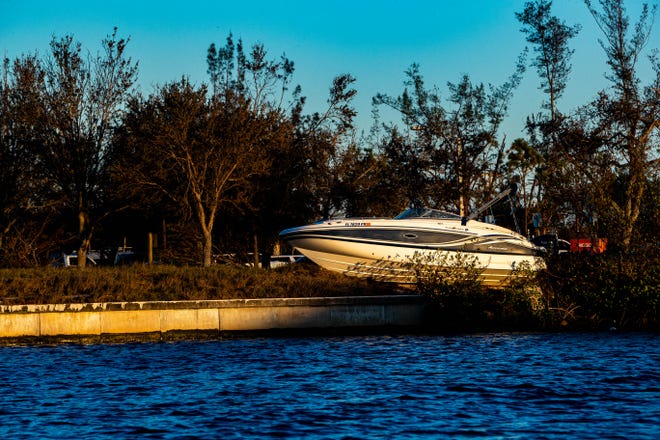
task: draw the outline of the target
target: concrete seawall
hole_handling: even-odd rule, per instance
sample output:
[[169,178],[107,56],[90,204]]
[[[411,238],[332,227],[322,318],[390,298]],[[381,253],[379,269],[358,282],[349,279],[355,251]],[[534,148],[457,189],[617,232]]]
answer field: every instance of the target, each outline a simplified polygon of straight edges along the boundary
[[414,295],[394,295],[390,296],[376,296],[309,298],[253,299],[158,302],[88,303],[80,304],[18,305],[0,305],[0,343],[18,340],[49,340],[126,335],[149,335],[148,339],[159,339],[182,332],[212,335],[233,332],[281,330],[361,328],[394,327],[415,327],[421,325],[424,302],[421,297]]

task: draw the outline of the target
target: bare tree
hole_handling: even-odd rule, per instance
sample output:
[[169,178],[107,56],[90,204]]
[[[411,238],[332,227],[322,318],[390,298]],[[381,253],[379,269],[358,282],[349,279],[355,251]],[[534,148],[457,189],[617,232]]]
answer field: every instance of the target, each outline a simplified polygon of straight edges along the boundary
[[108,165],[106,154],[113,130],[119,121],[127,98],[137,76],[137,66],[126,55],[127,39],[118,38],[116,27],[114,32],[102,41],[102,52],[87,58],[83,56],[81,46],[70,36],[51,40],[52,57],[45,62],[45,119],[41,128],[41,143],[34,148],[34,155],[41,170],[55,191],[62,206],[75,212],[78,223],[78,242],[79,266],[84,267],[96,223],[101,215],[103,191],[107,176]]
[[249,191],[252,179],[268,170],[270,162],[266,152],[282,130],[291,132],[278,111],[255,113],[250,107],[250,102],[237,96],[232,99],[216,100],[209,96],[205,86],[194,87],[185,79],[164,86],[137,110],[143,117],[135,122],[135,126],[130,127],[133,144],[143,146],[139,160],[141,164],[128,171],[132,181],[140,188],[165,194],[173,202],[187,206],[198,225],[203,248],[202,263],[206,267],[211,265],[213,250],[213,231],[218,222],[222,208],[246,206],[249,202]]
[[[215,230],[228,227],[230,222],[221,216],[231,213],[244,219],[239,226],[242,231],[252,230],[256,259],[259,249],[257,237],[258,217],[268,213],[272,216],[290,204],[286,197],[295,197],[299,175],[313,176],[313,171],[300,162],[316,158],[304,152],[314,136],[332,140],[341,130],[327,134],[328,121],[333,120],[344,128],[354,113],[343,104],[356,93],[347,88],[353,80],[348,76],[338,77],[333,84],[328,112],[308,118],[301,115],[304,98],[299,98],[299,87],[289,95],[288,89],[294,64],[283,56],[279,61],[269,60],[263,45],[256,45],[245,55],[240,39],[236,44],[230,34],[225,45],[219,49],[212,44],[207,52],[208,72],[211,79],[210,90],[204,85],[196,88],[185,79],[166,85],[144,102],[134,100],[123,130],[124,153],[118,150],[118,156],[135,155],[136,159],[126,161],[131,164],[130,181],[147,190],[159,192],[187,210],[195,220],[203,248],[203,265],[211,265]],[[314,135],[297,135],[302,132]]]

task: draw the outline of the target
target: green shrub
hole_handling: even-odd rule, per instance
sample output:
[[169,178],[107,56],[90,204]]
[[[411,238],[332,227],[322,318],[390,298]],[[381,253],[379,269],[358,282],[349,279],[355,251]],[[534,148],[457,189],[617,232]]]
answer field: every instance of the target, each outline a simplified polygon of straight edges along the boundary
[[565,254],[549,259],[547,271],[542,282],[551,302],[550,309],[554,314],[553,319],[556,323],[586,328],[651,329],[658,329],[660,324],[659,316],[660,284],[660,261],[657,256],[632,254],[625,255],[614,253],[599,255],[579,254]]
[[547,301],[539,285],[537,274],[528,263],[518,266],[498,289],[487,288],[482,285],[480,279],[483,269],[475,255],[461,252],[455,253],[438,252],[433,254],[416,254],[411,260],[411,266],[415,272],[417,292],[430,300],[428,321],[435,328],[458,331],[493,330],[528,330],[545,328],[549,321]]

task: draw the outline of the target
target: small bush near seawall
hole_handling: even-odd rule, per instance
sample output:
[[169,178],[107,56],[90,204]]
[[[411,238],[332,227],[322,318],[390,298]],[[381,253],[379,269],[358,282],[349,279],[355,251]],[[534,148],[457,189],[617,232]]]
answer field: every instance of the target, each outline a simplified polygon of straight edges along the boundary
[[660,330],[660,259],[655,248],[655,253],[649,252],[643,254],[616,254],[590,255],[585,253],[559,255],[548,260],[548,269],[539,275],[539,280],[548,303],[547,305],[554,324],[572,327],[605,329],[610,328],[630,330]]
[[443,331],[497,331],[534,330],[547,329],[552,326],[548,313],[547,303],[539,286],[536,274],[527,266],[521,267],[513,273],[505,286],[495,289],[490,289],[482,286],[480,276],[483,270],[476,256],[468,253],[459,253],[453,254],[439,253],[435,255],[425,254],[417,258],[413,257],[411,264],[417,279],[417,292],[429,299],[429,306],[426,320],[429,327]]
[[480,270],[476,262],[468,257],[458,258],[441,270],[421,267],[417,291],[430,299],[429,323],[439,329],[456,331],[473,330],[551,330],[555,329],[653,331],[660,331],[660,260],[649,255],[641,256],[629,255],[624,258],[619,255],[564,254],[546,259],[547,269],[535,273],[523,267],[516,271],[507,286],[496,290],[485,289],[479,283],[478,277]]

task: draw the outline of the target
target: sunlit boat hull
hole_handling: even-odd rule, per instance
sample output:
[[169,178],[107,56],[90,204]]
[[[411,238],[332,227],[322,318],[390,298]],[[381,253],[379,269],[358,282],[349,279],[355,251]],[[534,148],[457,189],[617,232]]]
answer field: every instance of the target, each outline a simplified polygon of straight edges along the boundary
[[348,219],[324,221],[282,231],[279,237],[320,266],[326,269],[354,276],[371,278],[375,280],[404,284],[415,283],[416,279],[413,262],[426,261],[453,262],[460,255],[473,258],[481,272],[480,276],[482,284],[488,286],[501,286],[510,276],[514,269],[526,266],[536,270],[543,265],[538,255],[539,249],[525,238],[505,228],[472,220],[462,223],[460,218],[368,219]]

